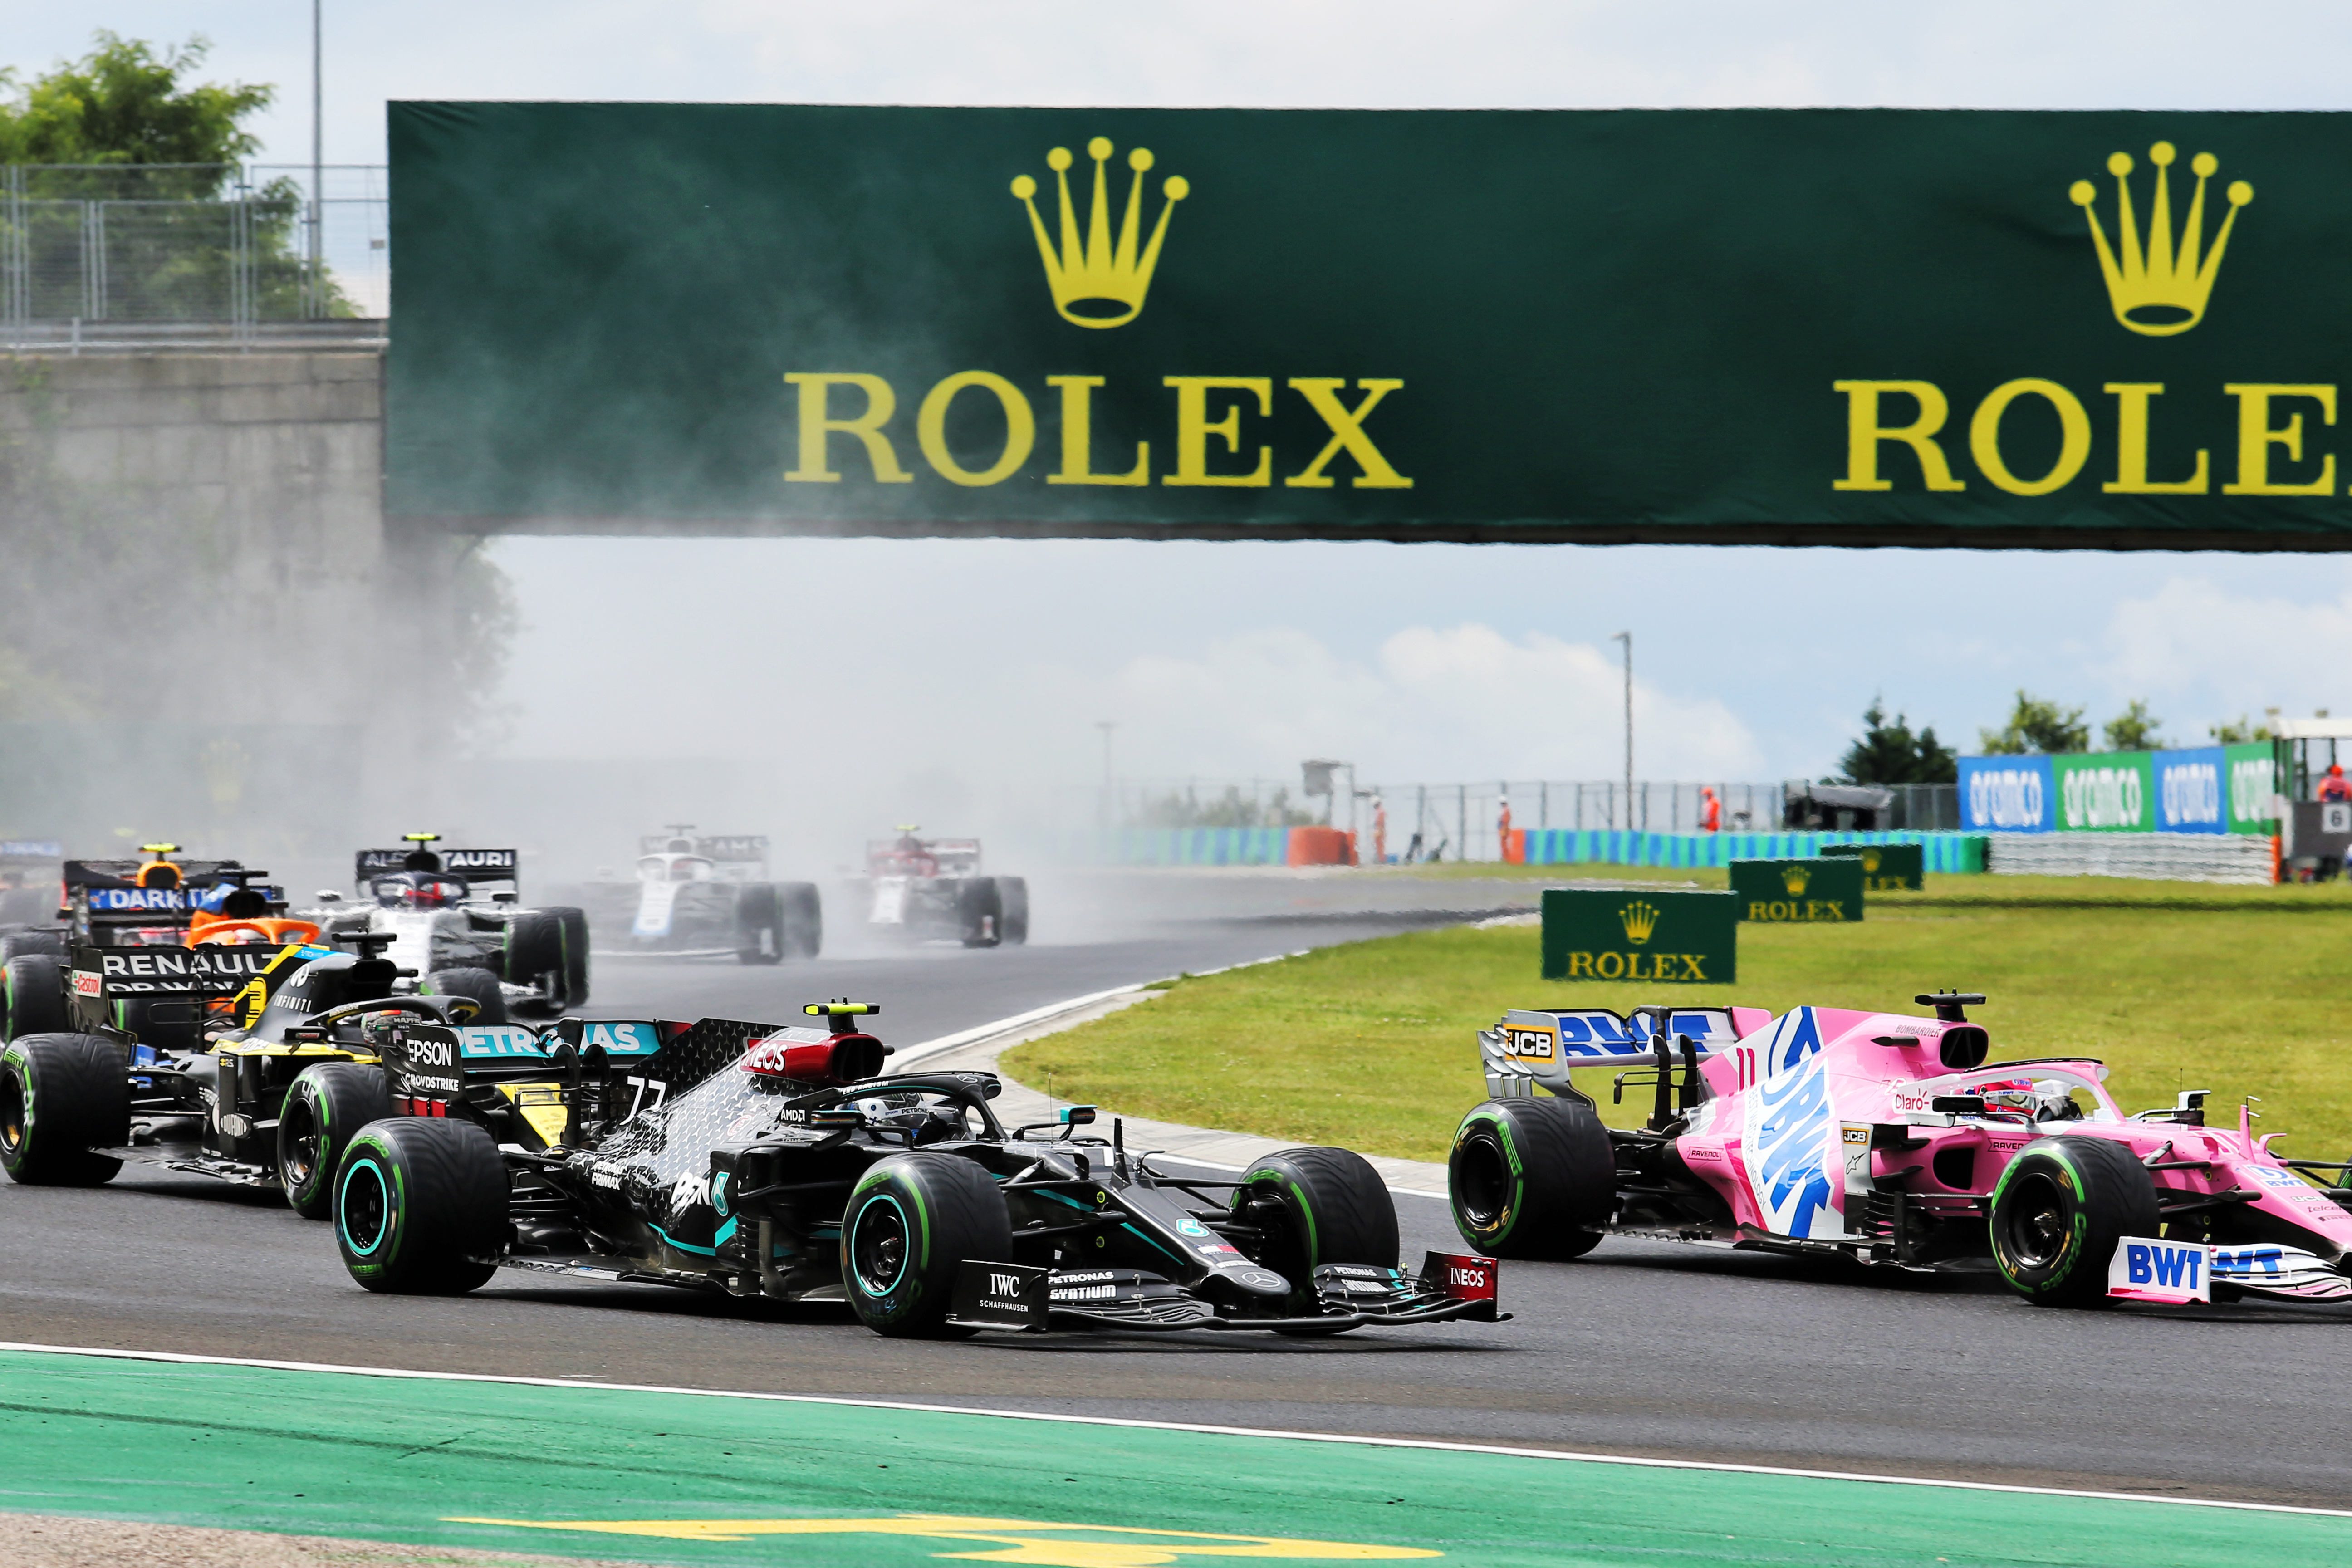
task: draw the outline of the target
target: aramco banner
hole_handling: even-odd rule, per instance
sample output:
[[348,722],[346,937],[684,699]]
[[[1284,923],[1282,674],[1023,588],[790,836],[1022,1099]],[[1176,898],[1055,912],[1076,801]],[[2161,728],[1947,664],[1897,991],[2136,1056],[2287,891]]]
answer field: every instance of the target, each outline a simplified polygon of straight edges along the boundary
[[2024,832],[2066,831],[2270,834],[2275,830],[2277,785],[2273,748],[2268,742],[2177,751],[2047,755],[1964,757],[1959,760],[1960,808],[1963,831]]
[[1854,110],[1584,111],[1068,110],[656,104],[394,103],[390,110],[395,314],[389,373],[386,507],[394,515],[475,530],[760,531],[2332,549],[2352,544],[2352,433],[2339,420],[2339,387],[2352,366],[2350,115]]

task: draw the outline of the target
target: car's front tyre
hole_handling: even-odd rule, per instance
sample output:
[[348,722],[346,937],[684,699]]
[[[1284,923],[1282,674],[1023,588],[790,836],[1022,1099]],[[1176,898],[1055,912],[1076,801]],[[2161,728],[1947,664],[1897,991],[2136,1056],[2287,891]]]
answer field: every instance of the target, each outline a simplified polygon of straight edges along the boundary
[[960,1338],[974,1331],[946,1323],[959,1271],[964,1260],[1011,1261],[1013,1246],[1009,1207],[994,1180],[976,1162],[951,1153],[891,1155],[870,1168],[856,1185],[845,1212],[840,1242],[844,1290],[858,1318],[872,1331],[887,1337]]
[[363,1127],[392,1115],[383,1068],[370,1065],[331,1061],[304,1068],[289,1089],[279,1117],[278,1162],[279,1175],[290,1206],[304,1218],[324,1221],[332,1216],[335,1178],[346,1146]]
[[1259,1227],[1262,1238],[1254,1259],[1290,1282],[1292,1290],[1284,1306],[1292,1316],[1311,1316],[1322,1310],[1313,1279],[1314,1269],[1327,1264],[1357,1264],[1386,1268],[1397,1266],[1400,1245],[1398,1222],[1392,1197],[1371,1163],[1351,1150],[1309,1146],[1285,1150],[1259,1158],[1247,1169],[1231,1198],[1235,1215]]
[[454,1119],[399,1117],[372,1122],[351,1139],[335,1176],[334,1214],[339,1251],[352,1278],[369,1291],[395,1294],[463,1294],[488,1281],[509,1230],[509,1182],[502,1159],[488,1131],[471,1122]]
[[2040,1306],[2086,1308],[2105,1305],[2109,1261],[2123,1237],[2157,1237],[2161,1220],[2153,1175],[2122,1143],[2096,1137],[2053,1137],[2035,1141],[2006,1166],[1990,1197],[1989,1226],[1995,1268],[2010,1289]]

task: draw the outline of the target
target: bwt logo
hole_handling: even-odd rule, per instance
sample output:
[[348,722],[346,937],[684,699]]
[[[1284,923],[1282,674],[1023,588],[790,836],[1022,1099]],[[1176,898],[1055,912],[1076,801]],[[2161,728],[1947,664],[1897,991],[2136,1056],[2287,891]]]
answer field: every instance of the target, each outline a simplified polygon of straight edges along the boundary
[[2200,1276],[2207,1257],[2203,1247],[2170,1247],[2134,1241],[2126,1245],[2126,1276],[2132,1285],[2193,1293],[2202,1289]]
[[2046,802],[2042,779],[2038,770],[2024,769],[1984,770],[1974,771],[1968,784],[1970,816],[1976,825],[2006,827],[2036,827],[2044,820]]

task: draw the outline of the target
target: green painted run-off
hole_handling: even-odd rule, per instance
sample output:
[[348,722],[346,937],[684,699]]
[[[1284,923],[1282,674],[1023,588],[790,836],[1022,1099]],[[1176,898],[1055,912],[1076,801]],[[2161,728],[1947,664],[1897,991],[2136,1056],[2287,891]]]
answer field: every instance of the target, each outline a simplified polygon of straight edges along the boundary
[[[2352,1553],[2352,1518],[1596,1463],[746,1398],[177,1363],[19,1352],[0,1353],[0,1501],[7,1510],[680,1563],[930,1563],[943,1559],[1095,1565],[1416,1559],[1463,1564],[2112,1564],[2132,1568],[2338,1568]],[[457,1521],[653,1521],[674,1534],[539,1529]],[[692,1521],[762,1521],[755,1529]]]

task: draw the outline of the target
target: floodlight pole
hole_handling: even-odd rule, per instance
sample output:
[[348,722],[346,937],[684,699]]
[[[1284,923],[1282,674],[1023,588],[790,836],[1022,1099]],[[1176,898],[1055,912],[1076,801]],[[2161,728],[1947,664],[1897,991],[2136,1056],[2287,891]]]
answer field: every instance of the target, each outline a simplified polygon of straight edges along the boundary
[[309,287],[306,291],[312,312],[323,315],[322,261],[322,202],[323,142],[322,115],[322,0],[312,0],[312,105],[313,110],[311,177],[310,193]]
[[1629,831],[1634,826],[1633,809],[1634,736],[1631,647],[1632,642],[1630,631],[1613,634],[1611,639],[1623,643],[1624,773],[1626,813],[1626,827]]

